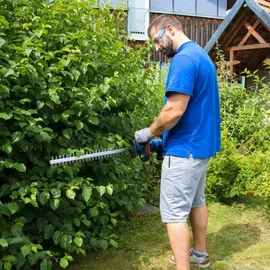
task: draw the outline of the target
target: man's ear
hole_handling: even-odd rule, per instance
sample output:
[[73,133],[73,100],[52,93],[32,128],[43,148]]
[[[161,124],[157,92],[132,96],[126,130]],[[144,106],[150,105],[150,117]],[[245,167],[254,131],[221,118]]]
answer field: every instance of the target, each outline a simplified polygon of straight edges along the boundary
[[169,24],[166,26],[166,30],[169,34],[170,33],[171,36],[174,36],[175,34],[175,30],[173,26]]

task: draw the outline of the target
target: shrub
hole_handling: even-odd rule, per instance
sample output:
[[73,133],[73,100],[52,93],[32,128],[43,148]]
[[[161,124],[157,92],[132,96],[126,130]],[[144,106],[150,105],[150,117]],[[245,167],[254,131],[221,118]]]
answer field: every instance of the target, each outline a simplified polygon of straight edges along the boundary
[[[230,79],[226,68],[223,68],[219,83],[221,108],[222,132],[222,150],[210,161],[206,189],[207,193],[220,200],[228,202],[238,196],[247,194],[249,192],[263,197],[268,201],[270,197],[269,178],[269,135],[269,117],[270,113],[269,92],[269,82],[258,76],[257,71],[253,72],[245,71],[246,75],[253,79],[254,85],[248,89],[244,88],[235,81]],[[224,58],[221,65],[224,67]]]
[[1,180],[0,195],[0,269],[30,269],[39,262],[41,269],[51,269],[53,261],[57,261],[64,269],[72,259],[73,252],[85,254],[85,250],[118,246],[114,229],[118,221],[126,215],[143,197],[147,189],[145,167],[150,168],[139,160],[122,157],[63,167],[49,167],[49,160],[54,156],[74,154],[79,155],[86,152],[104,148],[127,147],[136,129],[141,128],[150,123],[157,112],[160,98],[153,68],[143,69],[145,48],[128,48],[124,29],[125,11],[112,12],[108,7],[97,8],[95,1],[61,0],[51,3],[35,0],[0,0],[0,126],[0,139],[1,143],[0,158],[0,176]]

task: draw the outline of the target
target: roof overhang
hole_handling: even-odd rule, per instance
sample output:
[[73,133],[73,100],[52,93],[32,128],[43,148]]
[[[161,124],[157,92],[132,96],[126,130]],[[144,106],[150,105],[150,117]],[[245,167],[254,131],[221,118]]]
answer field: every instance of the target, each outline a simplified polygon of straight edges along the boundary
[[262,63],[265,59],[270,57],[270,16],[263,7],[258,4],[255,0],[238,0],[218,28],[204,48],[211,58],[215,61],[216,53],[216,44],[219,43],[219,49],[225,53],[225,60],[230,61],[230,69],[231,73],[235,72],[239,73],[246,68],[252,70],[260,68]]

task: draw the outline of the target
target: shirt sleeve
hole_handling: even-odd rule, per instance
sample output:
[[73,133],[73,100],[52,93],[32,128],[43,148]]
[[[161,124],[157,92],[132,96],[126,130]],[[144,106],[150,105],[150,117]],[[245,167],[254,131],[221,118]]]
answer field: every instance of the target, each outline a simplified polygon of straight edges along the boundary
[[170,69],[169,71],[167,84],[165,96],[168,97],[170,92],[175,92],[180,93],[187,94],[192,96],[193,94],[195,84],[196,76],[197,64],[195,60],[191,57],[186,55],[179,55],[175,56],[171,63]]

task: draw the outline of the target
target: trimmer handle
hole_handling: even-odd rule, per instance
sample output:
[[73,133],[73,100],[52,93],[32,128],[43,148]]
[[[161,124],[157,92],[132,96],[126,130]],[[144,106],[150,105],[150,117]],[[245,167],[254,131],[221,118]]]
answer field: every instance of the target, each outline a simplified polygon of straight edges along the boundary
[[129,149],[130,155],[131,153],[132,158],[134,158],[137,156],[139,156],[142,161],[148,161],[150,157],[152,152],[157,152],[157,159],[163,159],[163,153],[162,140],[159,138],[155,138],[150,141],[146,143],[141,144],[136,141],[132,141],[131,145]]

